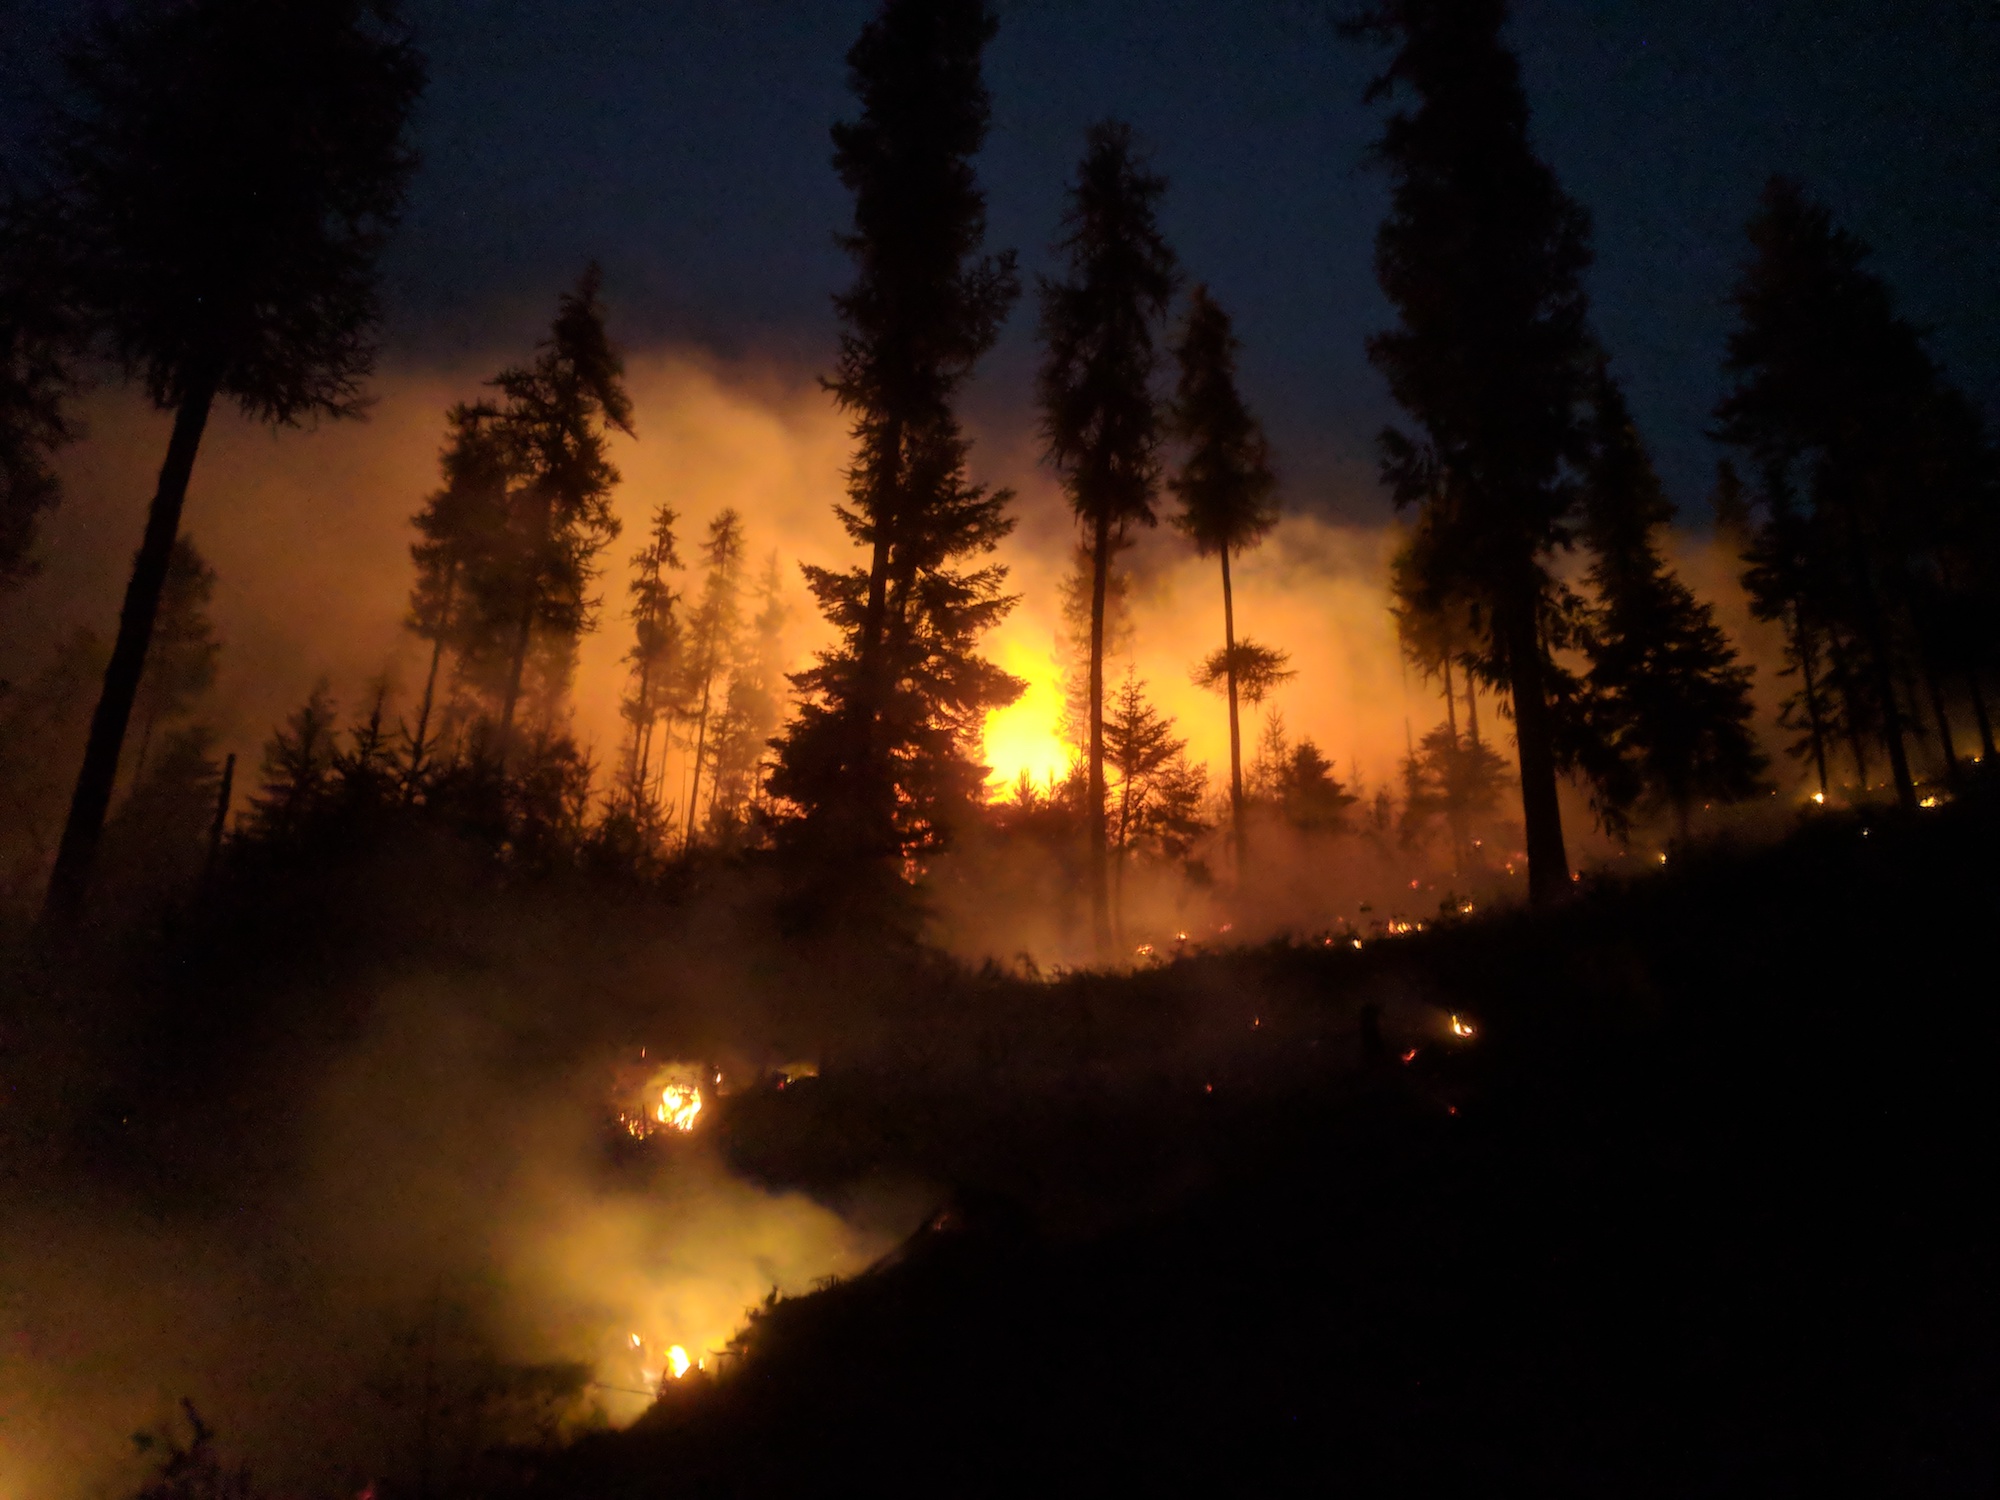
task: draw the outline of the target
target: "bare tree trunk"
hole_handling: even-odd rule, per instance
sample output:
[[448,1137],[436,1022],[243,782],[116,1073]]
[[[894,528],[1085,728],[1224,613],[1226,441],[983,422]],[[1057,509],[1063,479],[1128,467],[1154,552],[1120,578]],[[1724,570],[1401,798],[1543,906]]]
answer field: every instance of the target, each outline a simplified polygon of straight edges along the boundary
[[1995,756],[1995,743],[1977,667],[1967,667],[1964,672],[1980,738],[1982,760],[1991,759]]
[[1451,775],[1445,787],[1448,830],[1452,843],[1454,878],[1463,878],[1469,859],[1469,833],[1462,784],[1457,774],[1460,751],[1454,688],[1449,655],[1442,663],[1444,700],[1447,711],[1447,726],[1451,741],[1452,760],[1446,764]]
[[1242,776],[1238,681],[1234,654],[1233,595],[1228,546],[1221,549],[1221,566],[1225,616],[1226,676],[1231,772],[1231,823],[1237,882],[1241,884],[1247,873],[1247,834]]
[[515,717],[530,642],[535,605],[531,599],[522,614],[512,655],[499,730],[498,756],[499,768],[504,772],[511,752]]
[[702,761],[705,754],[705,732],[710,710],[711,695],[715,669],[713,640],[705,647],[703,689],[692,768],[692,784],[688,794],[686,827],[684,833],[684,853],[691,851],[695,833],[695,809],[698,801],[701,778]]
[[1103,725],[1103,659],[1105,612],[1110,551],[1109,519],[1100,513],[1094,525],[1092,556],[1093,567],[1088,702],[1089,724],[1088,797],[1090,877],[1093,937],[1096,954],[1102,958],[1109,948],[1109,927]]
[[1566,898],[1570,883],[1557,789],[1553,726],[1545,695],[1542,650],[1532,588],[1523,588],[1519,598],[1508,600],[1500,623],[1508,659],[1508,673],[1514,703],[1531,903],[1544,907]]
[[1948,781],[1955,787],[1961,783],[1961,767],[1954,743],[1952,731],[1942,687],[1931,663],[1927,656],[1923,663],[1923,673],[1932,711],[1935,718]]
[[1868,767],[1861,727],[1866,720],[1860,710],[1860,699],[1854,680],[1854,674],[1838,634],[1829,636],[1829,645],[1835,669],[1835,686],[1841,696],[1845,711],[1845,731],[1851,755],[1855,763],[1859,791],[1864,797],[1868,789]]
[[1801,607],[1794,602],[1793,611],[1794,626],[1793,633],[1794,651],[1799,663],[1803,693],[1807,709],[1811,744],[1822,800],[1829,791],[1823,726],[1814,673],[1814,650]]
[[199,378],[180,404],[122,606],[119,627],[45,899],[44,920],[56,924],[73,920],[83,908],[115,781],[122,745],[141,678],[193,466],[218,385],[217,376]]
[[215,813],[211,825],[208,850],[204,870],[204,876],[212,873],[219,858],[232,798],[234,776],[237,757],[232,751],[226,757],[219,788]]
[[427,673],[416,732],[412,739],[410,761],[404,782],[404,794],[406,799],[413,793],[416,781],[422,770],[424,758],[428,745],[428,727],[434,704],[435,690],[455,588],[457,565],[455,559],[448,570],[438,618],[433,624],[433,650]]
[[1481,743],[1478,719],[1476,681],[1472,673],[1468,670],[1465,675],[1465,691],[1467,711],[1468,735],[1472,744],[1476,747]]

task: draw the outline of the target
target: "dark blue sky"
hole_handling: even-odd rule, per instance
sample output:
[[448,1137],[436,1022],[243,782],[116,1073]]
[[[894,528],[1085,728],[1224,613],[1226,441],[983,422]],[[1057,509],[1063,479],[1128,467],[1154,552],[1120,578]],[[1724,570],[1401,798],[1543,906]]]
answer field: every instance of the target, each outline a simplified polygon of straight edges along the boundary
[[[827,124],[850,110],[842,58],[873,0],[414,0],[434,70],[420,132],[426,162],[390,266],[392,348],[404,359],[504,358],[533,338],[557,290],[593,255],[604,263],[618,332],[629,345],[673,338],[825,369],[835,335],[827,296],[848,274],[830,239],[848,205],[828,166]],[[1700,433],[1714,395],[1743,220],[1770,171],[1799,175],[1864,239],[1953,374],[1994,415],[2000,407],[2000,12],[1992,0],[1685,0],[1672,6],[1580,0],[1518,0],[1514,25],[1541,149],[1596,222],[1595,317],[1677,499],[1698,508],[1716,457]],[[996,244],[1018,246],[1027,270],[1045,269],[1064,184],[1089,121],[1114,113],[1134,122],[1172,183],[1164,221],[1191,274],[1209,281],[1238,317],[1249,392],[1272,428],[1293,505],[1376,515],[1372,433],[1391,412],[1360,344],[1386,318],[1369,260],[1385,184],[1364,165],[1375,119],[1359,102],[1374,56],[1334,35],[1327,4],[1271,0],[998,0],[1003,29],[988,59],[996,123],[982,167]],[[80,0],[0,0],[0,80],[13,122],[44,71],[47,39]],[[973,394],[975,417],[997,430],[1024,428],[1034,356],[1032,305],[1025,301]]]

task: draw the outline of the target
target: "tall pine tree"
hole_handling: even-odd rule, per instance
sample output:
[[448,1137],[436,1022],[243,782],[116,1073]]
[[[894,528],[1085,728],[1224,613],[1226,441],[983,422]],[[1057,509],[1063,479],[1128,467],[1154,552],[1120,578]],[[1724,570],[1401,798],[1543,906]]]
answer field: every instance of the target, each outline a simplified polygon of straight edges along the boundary
[[843,326],[839,360],[828,388],[851,421],[856,453],[848,473],[848,501],[835,510],[866,562],[846,570],[807,568],[807,582],[839,640],[794,680],[800,704],[781,746],[769,789],[795,811],[788,837],[822,864],[899,870],[904,855],[941,843],[983,783],[975,753],[986,712],[1017,697],[1022,685],[976,655],[980,636],[1010,608],[1003,569],[983,561],[1013,526],[1004,509],[1010,496],[970,482],[955,400],[1019,292],[1012,253],[982,257],[987,212],[972,164],[985,139],[991,110],[980,61],[997,25],[983,0],[886,0],[847,57],[860,117],[833,128],[835,170],[854,197],[853,229],[841,241],[856,264],[856,281],[835,301]]
[[119,627],[47,898],[51,917],[73,916],[84,897],[197,452],[214,401],[233,398],[250,417],[280,426],[361,412],[361,384],[372,368],[376,264],[415,161],[405,134],[425,71],[391,0],[176,0],[103,12],[69,57],[74,105],[55,126],[56,178],[70,279],[85,323],[175,423],[122,607]]
[[1104,625],[1106,594],[1115,554],[1132,526],[1154,524],[1165,413],[1155,389],[1156,333],[1176,288],[1177,261],[1157,226],[1157,206],[1167,184],[1139,159],[1129,126],[1109,120],[1092,127],[1069,199],[1060,249],[1069,261],[1067,279],[1041,281],[1041,334],[1046,353],[1037,383],[1048,459],[1057,470],[1090,552],[1092,568],[1091,648],[1088,691],[1089,739],[1087,756],[1090,877],[1094,937],[1102,952],[1110,940],[1104,759]]
[[1206,661],[1197,680],[1224,688],[1229,726],[1231,821],[1239,872],[1245,856],[1246,841],[1239,698],[1256,704],[1284,671],[1285,653],[1236,637],[1231,558],[1261,541],[1277,522],[1276,485],[1264,432],[1241,398],[1236,382],[1236,357],[1240,346],[1226,312],[1215,302],[1204,285],[1194,287],[1186,320],[1174,350],[1179,376],[1171,426],[1187,450],[1170,485],[1182,506],[1176,522],[1202,556],[1219,558],[1225,631],[1223,647]]
[[1574,503],[1564,464],[1580,453],[1580,410],[1593,355],[1581,275],[1589,262],[1587,219],[1528,144],[1528,109],[1515,59],[1500,37],[1507,13],[1504,0],[1384,0],[1348,26],[1350,32],[1393,46],[1395,55],[1368,91],[1369,100],[1410,98],[1389,116],[1375,154],[1392,176],[1392,207],[1377,236],[1376,273],[1400,324],[1369,339],[1369,355],[1420,432],[1384,431],[1384,473],[1400,504],[1422,504],[1441,591],[1469,602],[1476,640],[1470,654],[1487,680],[1509,691],[1515,723],[1532,900],[1546,903],[1570,888],[1556,777],[1561,753],[1550,648],[1563,627],[1563,599],[1547,562],[1569,537]]
[[1671,813],[1684,841],[1694,801],[1739,801],[1758,791],[1764,762],[1752,731],[1751,669],[1741,664],[1708,605],[1697,600],[1671,570],[1660,550],[1659,535],[1673,513],[1615,379],[1600,366],[1593,388],[1591,455],[1584,472],[1582,537],[1595,557],[1588,576],[1596,601],[1585,632],[1591,710],[1602,738],[1626,773],[1608,794],[1607,814],[1617,820],[1628,802]]

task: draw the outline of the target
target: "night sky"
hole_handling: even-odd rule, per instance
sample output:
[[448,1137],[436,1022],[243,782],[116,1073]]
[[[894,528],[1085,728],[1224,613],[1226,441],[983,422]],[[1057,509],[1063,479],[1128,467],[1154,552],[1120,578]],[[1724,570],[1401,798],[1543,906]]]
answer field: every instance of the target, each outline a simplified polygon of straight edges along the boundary
[[[389,265],[391,358],[421,365],[513,356],[545,322],[554,295],[591,256],[604,262],[616,333],[632,347],[671,341],[818,370],[829,364],[835,330],[827,297],[849,274],[831,239],[849,206],[828,165],[828,123],[852,111],[842,61],[873,0],[423,0],[413,8],[434,66],[419,133],[425,164]],[[2000,7],[1988,1],[1682,0],[1674,6],[1523,0],[1513,22],[1542,151],[1596,222],[1595,316],[1676,499],[1698,517],[1716,455],[1700,434],[1714,395],[1743,220],[1771,170],[1799,175],[1863,238],[1952,373],[1994,415],[2000,406]],[[1364,161],[1375,118],[1359,101],[1375,54],[1335,36],[1329,7],[1300,0],[998,0],[1002,31],[988,58],[995,125],[982,165],[996,246],[1018,246],[1027,272],[1047,270],[1064,185],[1088,122],[1112,113],[1133,121],[1172,183],[1163,220],[1191,275],[1208,280],[1239,319],[1249,393],[1272,427],[1291,505],[1372,519],[1384,509],[1372,479],[1371,435],[1391,411],[1361,341],[1387,319],[1369,259],[1386,186]],[[0,0],[8,149],[50,71],[50,42],[81,0]],[[1025,431],[1033,360],[1033,306],[1026,298],[972,393],[972,418],[990,433]]]

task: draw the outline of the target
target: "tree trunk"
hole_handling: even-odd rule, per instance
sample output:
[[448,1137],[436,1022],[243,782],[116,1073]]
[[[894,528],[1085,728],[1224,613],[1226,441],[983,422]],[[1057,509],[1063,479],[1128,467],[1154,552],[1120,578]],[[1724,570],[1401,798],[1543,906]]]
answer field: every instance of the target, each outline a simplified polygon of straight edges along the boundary
[[118,632],[91,725],[88,741],[45,899],[44,919],[55,924],[73,920],[83,908],[117,773],[121,749],[141,677],[193,467],[219,382],[217,376],[198,378],[179,407],[122,606]]
[[1247,832],[1242,778],[1238,683],[1234,653],[1233,595],[1228,546],[1221,548],[1221,565],[1225,618],[1226,674],[1231,780],[1231,822],[1237,881],[1240,886],[1247,874]]
[[1923,664],[1923,672],[1927,693],[1936,722],[1946,775],[1950,784],[1955,787],[1961,783],[1961,767],[1956,751],[1945,699],[1940,682],[1930,661],[1926,658]]
[[1567,897],[1570,883],[1558,796],[1552,722],[1545,696],[1542,649],[1535,613],[1533,588],[1522,590],[1523,597],[1508,601],[1500,623],[1508,657],[1509,682],[1514,702],[1531,904],[1545,907]]
[[207,856],[204,867],[204,876],[212,874],[220,855],[232,798],[234,776],[237,757],[232,751],[226,757],[219,787],[215,811],[211,826]]
[[1802,611],[1796,602],[1793,607],[1794,630],[1793,634],[1794,652],[1798,660],[1804,697],[1808,715],[1811,745],[1818,779],[1820,794],[1823,800],[1829,791],[1823,726],[1813,668],[1813,650]]
[[457,564],[455,559],[448,570],[438,618],[434,623],[433,652],[428,669],[416,732],[412,739],[410,761],[404,784],[404,794],[406,799],[413,793],[416,781],[422,770],[424,757],[428,744],[428,725],[434,704],[435,687],[440,668],[442,652],[454,594]]
[[1477,684],[1474,676],[1469,669],[1465,674],[1468,735],[1471,742],[1476,748],[1481,742],[1478,720],[1477,699]]
[[687,821],[684,833],[684,853],[691,851],[695,833],[695,810],[699,795],[702,761],[705,754],[705,736],[715,668],[712,640],[704,652],[704,683],[692,769],[692,780],[687,802]]
[[1977,667],[1967,667],[1964,674],[1974,712],[1980,740],[1982,760],[1992,759],[1995,754],[1995,743]]
[[1089,730],[1088,782],[1089,852],[1093,939],[1097,955],[1102,958],[1110,947],[1103,730],[1103,657],[1105,612],[1110,552],[1110,532],[1108,518],[1100,512],[1093,531],[1091,627],[1088,696]]
[[511,654],[509,674],[498,735],[498,761],[500,770],[504,772],[511,752],[514,722],[532,631],[534,604],[532,599],[524,610],[519,624],[515,646]]
[[1445,786],[1448,831],[1452,842],[1454,879],[1462,879],[1469,860],[1469,832],[1463,796],[1462,778],[1458,775],[1460,750],[1455,698],[1450,659],[1447,655],[1442,664],[1445,703],[1447,710],[1447,727],[1450,735],[1452,759],[1447,764],[1449,778]]
[[1833,659],[1835,684],[1844,705],[1845,732],[1851,755],[1855,763],[1859,795],[1865,797],[1869,788],[1868,769],[1862,730],[1865,717],[1860,710],[1861,700],[1855,684],[1853,671],[1838,635],[1829,636],[1830,653]]

